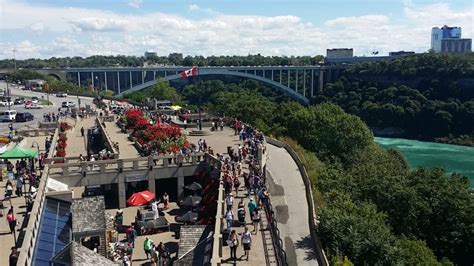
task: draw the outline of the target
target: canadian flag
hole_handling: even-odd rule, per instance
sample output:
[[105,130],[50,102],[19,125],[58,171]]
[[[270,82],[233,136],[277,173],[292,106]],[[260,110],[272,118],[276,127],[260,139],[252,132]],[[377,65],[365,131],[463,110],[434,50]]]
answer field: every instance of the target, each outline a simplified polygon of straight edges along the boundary
[[181,72],[181,75],[183,79],[188,78],[186,77],[194,76],[198,75],[198,68],[199,67],[196,66],[192,67],[192,68]]

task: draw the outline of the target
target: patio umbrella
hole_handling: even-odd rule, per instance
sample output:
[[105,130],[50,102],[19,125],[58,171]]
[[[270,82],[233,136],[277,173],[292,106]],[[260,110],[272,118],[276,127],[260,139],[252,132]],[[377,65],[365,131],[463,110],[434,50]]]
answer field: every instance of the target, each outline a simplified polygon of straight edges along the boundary
[[133,194],[127,201],[128,204],[132,206],[140,206],[145,204],[149,202],[156,197],[155,196],[152,192],[151,192],[147,190],[139,192]]
[[192,223],[196,222],[198,218],[198,214],[195,212],[189,211],[184,214],[176,218],[176,221],[179,222],[188,223]]
[[202,199],[201,197],[197,196],[188,196],[186,197],[180,201],[180,206],[184,206],[197,207],[200,203]]
[[194,191],[198,191],[202,189],[202,187],[199,183],[195,182],[193,182],[193,183],[185,187],[187,190]]

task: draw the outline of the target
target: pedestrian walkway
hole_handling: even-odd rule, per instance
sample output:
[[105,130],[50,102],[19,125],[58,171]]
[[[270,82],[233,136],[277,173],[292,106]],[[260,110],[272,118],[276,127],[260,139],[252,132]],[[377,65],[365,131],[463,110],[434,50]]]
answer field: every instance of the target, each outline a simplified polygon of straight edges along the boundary
[[105,128],[112,142],[120,144],[119,145],[119,158],[121,159],[136,158],[140,156],[140,155],[135,147],[133,142],[131,142],[128,138],[128,134],[124,133],[122,133],[121,129],[117,126],[115,122],[105,122],[106,127]]
[[289,265],[319,265],[312,244],[308,220],[308,208],[303,180],[296,164],[286,149],[267,144],[267,152],[269,156],[267,163],[267,169],[271,177],[266,179],[270,182],[273,182],[273,187],[270,191],[272,204],[276,210],[276,218],[287,256],[287,261]]
[[[74,127],[70,130],[66,131],[66,135],[68,139],[67,141],[66,154],[67,157],[77,156],[81,155],[86,156],[87,154],[87,140],[86,138],[87,130],[95,126],[95,117],[90,117],[88,118],[80,119],[76,121],[70,119],[66,120],[70,126]],[[81,131],[82,126],[85,131],[85,136],[82,136]]]
[[[209,146],[214,150],[214,154],[227,154],[227,146],[232,146],[235,150],[242,143],[234,133],[234,131],[226,127],[223,131],[215,131],[212,135],[206,136],[189,136],[188,140],[194,143],[198,143],[199,139],[205,139]],[[233,206],[234,222],[234,226],[231,228],[237,231],[239,242],[239,246],[237,249],[237,258],[243,257],[244,255],[241,238],[244,231],[244,225],[240,225],[238,222],[237,213],[238,203],[242,197],[244,200],[246,213],[245,220],[246,224],[252,233],[253,227],[251,217],[248,211],[247,205],[250,199],[247,195],[244,185],[244,181],[242,176],[240,176],[239,180],[241,184],[237,197],[235,197],[235,189],[234,192],[234,202]],[[256,235],[252,234],[252,243],[248,262],[245,260],[237,260],[237,265],[267,265],[266,257],[267,257],[263,239],[269,237],[264,233],[267,231],[258,231]],[[229,260],[230,256],[230,249],[228,246],[224,246],[221,260],[223,264],[233,264],[233,261]],[[259,226],[259,230],[267,228],[265,223],[264,225],[265,213],[261,211],[262,218],[262,222]],[[243,162],[243,172],[248,172],[248,165]],[[252,197],[256,200],[255,196],[250,196]]]

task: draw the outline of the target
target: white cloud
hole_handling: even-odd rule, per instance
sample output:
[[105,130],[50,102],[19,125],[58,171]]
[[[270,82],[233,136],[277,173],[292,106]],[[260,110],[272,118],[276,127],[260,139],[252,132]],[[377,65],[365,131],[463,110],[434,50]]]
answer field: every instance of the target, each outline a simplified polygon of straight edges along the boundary
[[127,20],[122,20],[109,18],[109,19],[104,18],[92,17],[86,17],[88,18],[83,18],[69,21],[77,30],[82,31],[99,31],[103,32],[110,31],[125,31],[128,24]]
[[143,0],[130,0],[128,3],[128,5],[134,8],[140,8],[143,3]]
[[37,22],[30,25],[30,29],[35,32],[35,34],[41,35],[46,29],[45,25],[44,24],[40,22]]
[[[37,38],[33,35],[14,41],[3,41],[2,45],[7,51],[21,46],[24,52],[18,53],[18,57],[39,57],[108,54],[140,55],[147,50],[154,50],[163,55],[173,52],[196,55],[242,55],[260,53],[266,55],[310,55],[325,54],[326,48],[343,47],[352,47],[357,55],[368,54],[375,48],[383,54],[396,50],[411,50],[422,52],[429,49],[431,27],[447,25],[463,26],[463,37],[470,37],[473,29],[473,12],[471,8],[464,10],[454,10],[447,4],[417,5],[410,1],[406,2],[401,16],[368,15],[333,18],[320,25],[314,25],[303,20],[297,16],[260,16],[228,15],[192,4],[188,6],[188,12],[201,12],[202,19],[192,19],[181,16],[156,12],[136,15],[128,14],[121,14],[93,9],[52,7],[31,5],[20,1],[0,0],[0,6],[7,6],[0,17],[0,33],[13,31],[31,33],[31,31],[42,32],[42,37],[48,36],[50,38]],[[0,53],[0,58],[11,57],[8,53]],[[43,17],[36,14],[48,14]]]

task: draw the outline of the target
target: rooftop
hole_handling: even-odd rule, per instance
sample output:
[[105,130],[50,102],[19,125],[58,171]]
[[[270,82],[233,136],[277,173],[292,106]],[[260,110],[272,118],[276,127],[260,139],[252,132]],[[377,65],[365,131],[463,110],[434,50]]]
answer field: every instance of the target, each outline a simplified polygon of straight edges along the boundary
[[53,264],[54,263],[65,265],[102,265],[106,266],[111,265],[122,265],[119,263],[113,262],[110,260],[76,242],[72,241],[52,259]]
[[73,200],[71,208],[72,216],[72,232],[75,233],[88,232],[93,231],[106,230],[107,224],[105,214],[105,202],[103,196],[97,196],[95,197],[89,197],[78,199]]
[[174,263],[177,265],[210,265],[210,263],[212,252],[212,227],[203,225],[191,225],[189,226],[181,226],[180,233],[180,239],[178,253],[178,260]]

